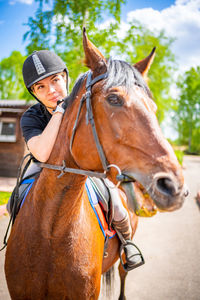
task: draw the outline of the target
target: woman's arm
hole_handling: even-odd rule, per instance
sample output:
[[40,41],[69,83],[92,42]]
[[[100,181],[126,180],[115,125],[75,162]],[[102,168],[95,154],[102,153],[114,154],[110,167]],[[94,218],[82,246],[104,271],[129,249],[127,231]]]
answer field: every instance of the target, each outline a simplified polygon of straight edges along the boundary
[[31,138],[28,140],[27,145],[30,151],[37,160],[41,162],[46,162],[48,159],[50,155],[57,137],[57,136],[62,119],[63,113],[61,112],[57,112],[52,115],[52,116],[49,122],[45,128],[41,135],[35,136]]

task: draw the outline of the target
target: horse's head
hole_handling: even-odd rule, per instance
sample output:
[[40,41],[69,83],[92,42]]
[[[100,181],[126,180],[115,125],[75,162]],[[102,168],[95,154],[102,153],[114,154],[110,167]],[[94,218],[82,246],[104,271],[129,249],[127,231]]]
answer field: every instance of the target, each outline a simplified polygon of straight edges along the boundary
[[[148,70],[153,59],[154,53],[154,49],[148,57],[132,66],[124,61],[108,59],[107,61],[100,52],[88,39],[84,29],[83,38],[86,64],[92,72],[92,79],[106,72],[108,77],[95,83],[92,87],[92,93],[91,98],[95,124],[98,136],[108,164],[114,164],[118,166],[123,174],[130,180],[139,182],[146,190],[150,195],[157,207],[163,210],[173,210],[181,207],[185,196],[183,173],[171,146],[163,136],[156,117],[156,105],[153,100],[149,88],[145,82],[144,77]],[[92,134],[91,124],[87,124],[85,117],[86,113],[86,105],[84,104],[79,117],[79,122],[73,142],[72,151],[73,158],[82,169],[101,170],[102,166]],[[109,173],[112,181],[116,181],[116,173],[113,168]]]

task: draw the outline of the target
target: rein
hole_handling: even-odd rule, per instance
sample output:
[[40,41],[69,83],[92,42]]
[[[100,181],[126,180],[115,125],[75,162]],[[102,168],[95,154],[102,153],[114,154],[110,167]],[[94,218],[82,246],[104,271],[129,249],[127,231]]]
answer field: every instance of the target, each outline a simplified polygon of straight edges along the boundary
[[43,168],[46,168],[54,170],[60,171],[60,174],[56,177],[58,178],[62,177],[64,174],[65,173],[72,173],[80,175],[90,176],[91,177],[106,178],[106,175],[104,171],[104,173],[96,172],[85,170],[83,170],[71,168],[66,167],[65,162],[63,159],[63,165],[61,166],[53,165],[44,163],[36,162],[36,164]]
[[[60,171],[60,173],[57,178],[59,178],[65,174],[63,173],[71,173],[88,176],[92,177],[105,178],[106,178],[106,173],[109,169],[109,168],[114,166],[115,168],[115,165],[108,165],[104,152],[99,140],[96,129],[95,125],[93,112],[91,102],[91,97],[92,93],[91,90],[93,85],[99,81],[104,79],[108,77],[108,76],[107,72],[103,74],[96,77],[92,80],[92,72],[90,71],[87,78],[86,85],[86,92],[82,97],[79,107],[75,122],[73,127],[71,140],[70,141],[70,151],[72,154],[72,148],[74,139],[81,110],[83,104],[86,100],[86,119],[87,125],[89,121],[90,122],[92,129],[93,135],[97,149],[104,171],[105,172],[97,172],[86,170],[77,169],[71,168],[66,167],[65,161],[63,159],[63,165],[61,166],[54,165],[43,163],[38,162],[37,164],[41,167]],[[121,172],[117,166],[116,166],[120,176]]]
[[99,140],[95,125],[94,118],[91,101],[92,92],[91,90],[93,85],[102,80],[108,77],[108,73],[107,72],[96,77],[92,80],[92,72],[89,70],[86,83],[86,93],[82,96],[79,107],[74,125],[72,130],[72,134],[70,142],[70,151],[72,154],[72,148],[75,135],[81,110],[84,102],[86,101],[86,120],[87,124],[90,122],[92,129],[93,135],[98,153],[104,170],[104,172],[97,172],[86,170],[70,168],[66,167],[64,159],[62,166],[48,164],[39,162],[37,163],[40,167],[60,171],[58,178],[64,175],[64,173],[72,173],[86,176],[102,178],[106,178],[108,170],[112,167],[116,168],[118,172],[116,179],[120,182],[133,182],[135,179],[130,178],[126,175],[122,174],[121,171],[117,165],[111,164],[109,166],[101,144]]
[[93,113],[91,102],[91,96],[92,94],[91,89],[93,85],[99,81],[108,77],[108,76],[107,72],[103,74],[96,77],[92,80],[92,74],[91,70],[88,74],[86,85],[86,94],[82,97],[79,108],[75,123],[73,128],[72,135],[70,143],[70,150],[72,153],[72,147],[75,134],[79,117],[82,106],[84,101],[86,101],[86,108],[87,110],[86,115],[86,119],[87,125],[89,121],[90,122],[92,129],[93,135],[95,142],[101,161],[104,171],[105,173],[108,169],[108,166],[106,158],[98,137],[95,125]]

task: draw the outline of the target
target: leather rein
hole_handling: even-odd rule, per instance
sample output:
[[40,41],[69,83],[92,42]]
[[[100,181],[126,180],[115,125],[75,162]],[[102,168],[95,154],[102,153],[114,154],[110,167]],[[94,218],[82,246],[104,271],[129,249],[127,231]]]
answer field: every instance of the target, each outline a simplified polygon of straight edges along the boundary
[[117,179],[119,181],[134,181],[127,176],[122,174],[118,166],[111,164],[109,165],[98,137],[95,124],[91,101],[92,92],[91,90],[93,85],[102,80],[108,77],[108,73],[107,72],[96,77],[92,80],[92,72],[89,70],[86,83],[86,93],[82,96],[77,114],[75,122],[73,127],[72,134],[70,142],[70,151],[72,154],[72,148],[74,139],[81,110],[84,102],[86,102],[86,122],[91,124],[93,135],[98,153],[104,170],[104,172],[98,172],[86,170],[70,168],[66,167],[64,159],[62,166],[48,164],[46,163],[37,163],[40,167],[60,171],[58,178],[64,175],[64,173],[71,173],[88,176],[102,178],[106,178],[108,170],[112,167],[116,168],[118,172]]

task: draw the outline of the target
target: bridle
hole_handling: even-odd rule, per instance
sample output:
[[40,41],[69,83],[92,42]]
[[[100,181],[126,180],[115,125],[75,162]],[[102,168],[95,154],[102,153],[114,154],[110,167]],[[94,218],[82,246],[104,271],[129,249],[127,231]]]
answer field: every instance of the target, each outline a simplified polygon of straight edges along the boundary
[[86,93],[82,96],[79,107],[74,125],[72,130],[72,134],[70,142],[70,151],[72,154],[72,148],[74,139],[76,132],[80,114],[82,107],[84,102],[86,102],[86,122],[91,124],[93,135],[98,153],[104,170],[104,172],[98,172],[71,168],[67,168],[64,160],[62,166],[54,165],[43,163],[36,163],[41,167],[60,171],[58,178],[64,175],[64,173],[71,173],[88,176],[92,177],[105,178],[107,177],[107,173],[110,168],[113,167],[118,170],[117,180],[121,182],[128,181],[133,181],[132,177],[131,179],[126,175],[122,174],[120,168],[116,165],[112,164],[108,164],[106,157],[98,136],[96,129],[94,118],[91,101],[92,91],[92,87],[98,82],[108,77],[108,73],[107,72],[96,77],[92,80],[92,72],[90,71],[86,74],[88,74],[86,84]]
[[108,77],[108,76],[107,72],[103,74],[96,77],[92,80],[92,73],[91,70],[88,74],[86,84],[86,92],[81,99],[77,115],[74,126],[72,132],[72,136],[70,142],[70,150],[72,154],[72,147],[76,131],[79,118],[79,117],[83,103],[86,101],[86,121],[87,125],[90,122],[92,129],[93,135],[98,153],[104,170],[104,171],[103,175],[108,169],[108,164],[102,147],[100,143],[96,129],[92,107],[91,100],[92,92],[91,90],[93,85],[101,80],[102,80]]

